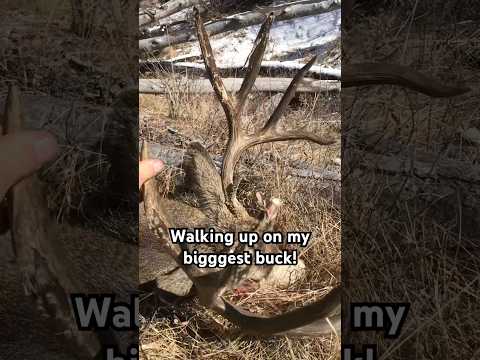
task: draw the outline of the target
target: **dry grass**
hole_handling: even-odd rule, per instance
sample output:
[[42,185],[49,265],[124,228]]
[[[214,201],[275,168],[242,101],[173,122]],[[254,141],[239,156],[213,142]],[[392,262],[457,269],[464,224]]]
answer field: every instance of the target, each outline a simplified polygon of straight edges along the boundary
[[[344,226],[349,232],[342,234],[343,255],[342,276],[352,301],[410,302],[411,310],[399,339],[387,340],[379,333],[353,333],[346,342],[379,344],[380,359],[430,358],[447,359],[478,359],[479,330],[478,291],[480,268],[478,240],[478,184],[449,179],[417,177],[413,174],[382,174],[359,168],[357,163],[346,163],[355,173],[342,183]],[[434,99],[395,87],[373,87],[342,92],[344,135],[360,148],[378,142],[408,145],[417,152],[426,151],[438,156],[478,166],[478,147],[462,138],[463,129],[480,127],[478,92],[479,77],[477,56],[480,50],[475,22],[469,22],[468,10],[457,16],[453,10],[456,2],[446,2],[442,9],[425,7],[419,4],[416,22],[412,22],[416,1],[398,3],[403,7],[370,17],[359,18],[353,33],[346,37],[347,58],[357,62],[363,59],[409,64],[447,83],[462,80],[473,88],[471,93],[452,99]],[[393,145],[389,147],[374,147],[374,151],[395,156],[407,156],[406,151],[396,151]],[[475,4],[463,1],[459,7]],[[441,21],[452,21],[449,26]]]
[[[92,146],[92,139],[85,136],[94,121],[103,122],[101,106],[110,105],[112,100],[112,89],[119,91],[111,85],[118,86],[119,79],[127,79],[131,60],[126,61],[129,54],[116,40],[121,37],[115,30],[115,26],[106,21],[102,26],[96,26],[90,36],[80,37],[70,31],[71,14],[70,3],[66,0],[47,1],[38,0],[16,2],[8,1],[1,17],[0,34],[0,94],[5,95],[9,84],[14,80],[25,94],[50,95],[58,99],[46,98],[44,112],[36,119],[32,118],[29,124],[36,128],[45,128],[56,134],[61,144],[61,155],[42,174],[48,185],[49,207],[55,210],[57,219],[62,220],[72,214],[82,213],[85,209],[86,198],[103,190],[109,165],[105,157],[99,153],[100,148]],[[91,68],[85,68],[73,63],[71,59],[91,64]],[[97,141],[103,141],[103,133],[99,132]],[[108,64],[111,68],[106,68],[103,64]]]
[[[319,146],[305,142],[291,142],[262,145],[251,149],[240,160],[249,168],[241,173],[243,179],[239,192],[241,199],[253,213],[258,213],[255,197],[255,192],[261,192],[265,199],[275,196],[281,198],[285,203],[278,222],[283,231],[312,231],[315,237],[306,249],[301,250],[301,257],[309,268],[305,277],[288,290],[265,288],[239,293],[233,292],[226,294],[229,299],[253,311],[266,314],[273,314],[302,305],[324,295],[334,285],[340,281],[340,237],[339,188],[336,184],[291,176],[288,170],[296,166],[334,169],[333,160],[339,157],[339,148]],[[144,359],[208,359],[333,359],[339,357],[339,338],[299,339],[279,338],[259,339],[238,337],[224,320],[199,305],[193,300],[187,300],[180,305],[171,307],[160,306],[157,313],[141,331],[141,341]],[[185,148],[190,140],[198,140],[207,146],[211,156],[221,156],[227,139],[226,119],[218,102],[213,96],[202,96],[190,94],[175,86],[175,80],[167,76],[165,80],[173,90],[164,96],[144,95],[140,96],[140,137],[151,141],[178,148]],[[290,127],[309,123],[312,129],[328,125],[338,130],[339,124],[338,99],[321,96],[301,97],[295,107],[289,110],[282,122]],[[269,97],[261,94],[252,94],[243,122],[251,131],[265,122],[271,108]],[[174,177],[169,177],[165,182],[169,189],[174,189]],[[174,135],[168,128],[177,130]]]

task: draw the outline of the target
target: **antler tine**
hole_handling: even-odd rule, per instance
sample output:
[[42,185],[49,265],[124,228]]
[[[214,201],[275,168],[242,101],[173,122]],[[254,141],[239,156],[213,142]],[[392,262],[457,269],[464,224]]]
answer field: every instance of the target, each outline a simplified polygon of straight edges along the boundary
[[334,135],[327,130],[322,130],[322,134],[315,134],[310,131],[302,129],[294,130],[296,129],[277,131],[276,129],[272,129],[264,133],[257,136],[252,136],[247,145],[246,148],[256,145],[273,142],[293,140],[305,140],[310,141],[316,143],[320,145],[332,145],[337,143],[340,141]]
[[143,161],[148,159],[148,146],[147,141],[143,140],[141,146],[140,156],[140,160]]
[[239,129],[240,124],[238,122],[235,115],[236,115],[234,103],[232,98],[226,89],[224,85],[215,61],[212,48],[210,42],[209,37],[205,29],[200,13],[195,6],[194,12],[197,34],[200,46],[204,60],[208,76],[216,94],[223,108],[227,118],[230,135],[235,137]]
[[255,47],[250,56],[249,59],[247,74],[242,84],[240,89],[236,95],[237,104],[236,111],[237,116],[240,116],[246,101],[247,97],[253,86],[260,70],[263,58],[268,41],[270,30],[274,19],[274,15],[272,12],[262,25],[255,41]]
[[[139,154],[139,160],[142,161],[147,160],[148,158],[148,144],[146,140],[143,140],[141,144],[141,146]],[[147,185],[144,183],[141,187],[139,193],[139,201],[140,203],[145,200],[144,199],[145,189],[147,186],[151,186],[152,185]]]
[[5,115],[3,129],[4,134],[10,133],[17,132],[21,130],[23,126],[23,116],[20,91],[17,85],[11,83],[8,93],[6,102]]
[[280,102],[266,123],[260,133],[266,133],[272,131],[277,125],[281,117],[287,108],[289,104],[295,95],[297,89],[299,85],[305,74],[309,71],[316,61],[318,57],[314,56],[295,76],[286,91]]

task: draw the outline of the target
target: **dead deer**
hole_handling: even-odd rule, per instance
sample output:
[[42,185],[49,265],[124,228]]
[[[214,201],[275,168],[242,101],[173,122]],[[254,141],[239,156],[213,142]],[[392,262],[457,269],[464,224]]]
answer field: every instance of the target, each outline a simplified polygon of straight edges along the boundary
[[[243,333],[265,336],[277,333],[293,335],[320,335],[330,333],[334,327],[339,332],[340,317],[338,313],[332,316],[331,321],[326,320],[340,306],[340,288],[336,287],[323,299],[297,310],[271,318],[266,318],[246,311],[226,301],[222,296],[226,290],[239,286],[244,279],[254,276],[266,277],[272,268],[256,266],[244,266],[209,269],[203,269],[196,266],[183,266],[180,257],[181,248],[173,246],[168,240],[168,227],[186,228],[202,227],[238,233],[240,231],[253,231],[261,234],[275,229],[275,220],[282,202],[277,199],[271,199],[262,219],[258,220],[250,215],[237,198],[239,179],[234,176],[235,167],[241,155],[249,148],[256,145],[272,142],[290,140],[308,140],[321,145],[330,145],[339,141],[327,131],[322,134],[315,134],[307,129],[282,130],[279,125],[280,119],[294,96],[297,88],[304,75],[314,64],[315,58],[310,61],[295,77],[276,109],[260,131],[256,133],[247,133],[242,126],[242,111],[258,74],[274,16],[270,15],[261,27],[249,60],[247,74],[239,91],[234,98],[227,92],[218,71],[208,36],[198,12],[195,13],[197,33],[210,81],[223,108],[228,122],[229,137],[224,156],[221,174],[218,173],[210,156],[204,147],[198,141],[190,144],[184,169],[194,191],[200,202],[200,209],[194,208],[182,203],[164,199],[160,197],[153,181],[149,181],[144,185],[143,194],[146,218],[149,227],[161,241],[171,256],[176,259],[197,290],[198,295],[202,304],[223,316],[239,327]],[[265,253],[278,251],[274,246],[263,245]],[[178,208],[184,208],[183,212],[190,212],[190,216],[182,216]],[[225,248],[220,247],[209,252],[225,252]],[[235,251],[244,251],[248,249],[236,247]],[[142,153],[147,154],[146,143]]]
[[[211,82],[226,113],[230,134],[221,174],[218,173],[207,151],[198,143],[191,144],[185,168],[202,205],[198,209],[178,201],[161,198],[154,181],[146,182],[144,189],[144,204],[147,223],[155,235],[152,247],[112,241],[84,228],[55,224],[46,207],[42,185],[37,175],[30,176],[13,187],[9,193],[10,229],[15,250],[13,255],[2,253],[7,258],[0,261],[0,316],[2,321],[11,325],[0,330],[3,340],[7,339],[7,354],[20,354],[21,358],[40,358],[47,345],[67,341],[74,349],[71,353],[80,358],[92,359],[100,352],[101,342],[95,333],[77,331],[68,297],[70,292],[113,292],[125,296],[138,286],[137,279],[124,272],[137,262],[136,254],[140,254],[140,268],[141,282],[153,280],[158,276],[158,270],[172,259],[176,260],[181,271],[174,270],[179,277],[191,281],[197,289],[202,303],[234,323],[247,334],[263,335],[274,334],[305,335],[321,335],[339,328],[340,318],[338,313],[341,291],[338,286],[322,299],[297,310],[270,319],[245,311],[223,299],[222,294],[228,289],[236,286],[253,272],[268,273],[268,269],[231,268],[206,271],[193,267],[184,266],[179,259],[181,249],[172,245],[168,238],[168,227],[211,226],[219,229],[266,231],[274,228],[280,202],[274,198],[261,220],[253,218],[236,197],[239,180],[234,174],[235,166],[246,149],[255,145],[274,141],[306,139],[322,145],[334,144],[338,139],[328,134],[317,135],[305,129],[295,130],[280,130],[278,125],[282,114],[295,93],[295,88],[314,61],[310,61],[296,76],[276,110],[258,133],[252,134],[246,133],[241,124],[241,111],[258,73],[273,17],[269,16],[258,35],[255,48],[249,62],[249,71],[240,90],[234,98],[223,87],[201,19],[197,13],[197,31]],[[435,96],[453,96],[467,91],[466,87],[448,87],[405,67],[379,64],[356,64],[344,68],[344,87],[385,83],[401,85]],[[9,94],[3,133],[15,132],[23,127],[18,90],[12,87]],[[71,358],[55,351],[56,355],[46,354],[47,358]],[[51,327],[47,326],[37,314],[49,317]],[[30,336],[23,339],[17,339],[19,331]],[[37,307],[32,308],[22,288]],[[123,190],[134,192],[136,185],[130,185],[130,189]],[[17,348],[18,341],[22,341],[23,349]],[[9,353],[8,340],[13,344]],[[16,327],[15,332],[9,333],[11,327]],[[127,166],[121,160],[118,166]],[[163,277],[157,283],[162,286]],[[191,219],[183,224],[182,219]]]
[[[341,287],[336,287],[324,298],[304,307],[285,314],[269,318],[251,313],[228,302],[222,296],[226,290],[236,287],[246,278],[259,271],[265,277],[269,269],[255,269],[243,267],[220,269],[201,269],[194,265],[184,266],[181,261],[181,248],[173,245],[169,240],[168,229],[178,227],[211,227],[222,230],[266,232],[275,229],[275,219],[282,201],[272,199],[261,220],[252,217],[236,197],[239,179],[234,176],[235,167],[243,153],[252,146],[271,142],[291,140],[306,140],[322,145],[331,145],[339,140],[327,132],[315,134],[307,129],[282,130],[278,124],[303,77],[315,62],[315,57],[300,70],[291,83],[277,107],[261,129],[254,133],[247,133],[242,126],[242,111],[259,71],[274,14],[269,15],[261,28],[250,56],[247,74],[238,93],[234,97],[226,91],[216,64],[208,35],[197,10],[195,17],[197,34],[208,75],[215,93],[225,112],[229,134],[220,175],[205,148],[197,142],[191,143],[188,149],[184,169],[200,202],[200,208],[194,208],[181,202],[162,198],[153,180],[146,183],[143,188],[144,208],[147,225],[195,286],[201,303],[237,325],[243,333],[264,336],[273,334],[304,335],[316,336],[329,333],[334,329],[340,332],[340,317],[338,312],[328,319],[340,306]],[[357,64],[344,67],[342,85],[346,87],[379,84],[396,84],[436,97],[459,95],[469,90],[463,86],[446,86],[407,67],[390,64]],[[147,157],[148,151],[146,142],[142,151],[143,158]],[[264,251],[277,251],[270,247]]]

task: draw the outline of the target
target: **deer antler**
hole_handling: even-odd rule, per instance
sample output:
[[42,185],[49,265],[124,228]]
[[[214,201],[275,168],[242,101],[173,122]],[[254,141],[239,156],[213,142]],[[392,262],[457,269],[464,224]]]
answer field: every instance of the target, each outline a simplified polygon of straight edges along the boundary
[[[266,336],[277,333],[293,335],[307,335],[314,336],[331,333],[332,325],[325,319],[340,305],[341,288],[335,288],[322,300],[285,314],[268,318],[249,312],[226,301],[222,296],[228,282],[232,280],[234,271],[232,267],[213,274],[205,273],[199,275],[198,269],[183,265],[180,256],[180,251],[168,241],[168,229],[171,223],[168,212],[163,209],[162,201],[152,179],[144,184],[143,194],[146,215],[151,229],[163,243],[166,249],[193,282],[198,291],[200,302],[238,326],[243,333]],[[278,128],[279,121],[288,104],[291,100],[302,77],[314,63],[315,59],[309,62],[295,77],[277,108],[258,134],[249,134],[242,128],[241,119],[242,111],[259,71],[264,52],[268,41],[268,35],[273,19],[273,14],[267,17],[255,41],[256,45],[250,56],[247,75],[242,84],[240,91],[234,97],[226,91],[216,65],[209,39],[198,11],[195,12],[197,31],[209,78],[225,112],[229,130],[229,138],[222,168],[222,185],[226,204],[235,215],[249,217],[247,212],[237,199],[233,174],[235,166],[242,152],[252,146],[262,143],[285,140],[305,139],[321,144],[332,144],[338,141],[332,136],[323,136],[312,134],[304,129],[284,131]],[[265,222],[273,220],[279,204],[274,204]],[[332,319],[333,326],[339,331],[340,319],[339,315],[335,315]],[[147,150],[145,142],[142,149],[142,159],[146,159]]]
[[198,10],[195,8],[195,17],[197,33],[207,72],[216,94],[224,110],[227,120],[229,132],[229,137],[222,167],[222,184],[229,208],[237,215],[249,216],[236,197],[236,187],[234,181],[234,169],[242,153],[252,146],[264,143],[288,140],[308,140],[323,145],[330,145],[338,142],[337,138],[329,134],[318,135],[304,129],[282,131],[278,127],[279,121],[295,94],[297,88],[303,77],[316,61],[315,57],[298,72],[283,97],[279,105],[265,125],[258,134],[247,134],[242,127],[241,116],[247,97],[251,90],[260,70],[261,64],[268,40],[270,29],[274,19],[274,15],[270,14],[262,26],[255,41],[255,46],[249,58],[247,74],[237,94],[233,96],[228,93],[224,85],[216,64],[209,38]]
[[[16,253],[16,259],[23,276],[23,285],[26,291],[35,301],[39,309],[48,316],[55,327],[57,333],[63,334],[80,358],[93,358],[99,354],[101,350],[99,340],[93,331],[79,331],[72,313],[68,294],[76,289],[73,280],[67,277],[59,260],[62,256],[54,241],[46,202],[40,189],[41,185],[36,175],[34,174],[22,180],[11,188],[7,195],[10,217],[9,221],[12,239]],[[5,111],[4,123],[4,133],[13,134],[22,130],[23,124],[23,115],[19,89],[13,84],[9,90]]]

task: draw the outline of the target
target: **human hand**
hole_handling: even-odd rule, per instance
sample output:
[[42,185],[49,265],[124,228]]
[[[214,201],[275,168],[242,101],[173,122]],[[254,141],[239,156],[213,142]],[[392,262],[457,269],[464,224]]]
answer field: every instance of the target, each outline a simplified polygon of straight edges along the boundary
[[4,136],[0,136],[0,201],[3,199],[8,189],[22,179],[40,168],[45,163],[55,158],[58,153],[58,145],[57,141],[53,135],[46,131],[24,131],[13,134],[8,134]]
[[164,164],[161,160],[157,160],[150,159],[146,160],[140,161],[139,166],[139,189],[143,184],[144,182],[153,177],[157,174],[163,169],[164,165]]

